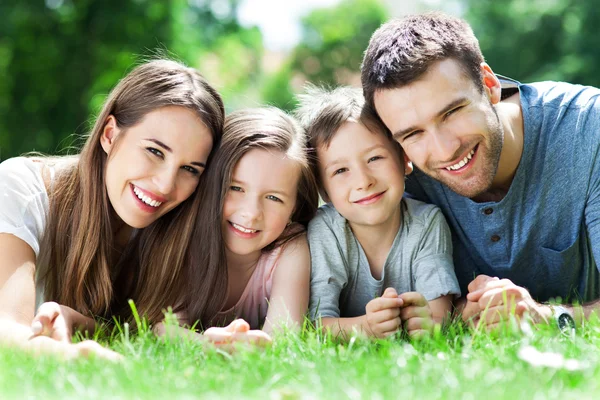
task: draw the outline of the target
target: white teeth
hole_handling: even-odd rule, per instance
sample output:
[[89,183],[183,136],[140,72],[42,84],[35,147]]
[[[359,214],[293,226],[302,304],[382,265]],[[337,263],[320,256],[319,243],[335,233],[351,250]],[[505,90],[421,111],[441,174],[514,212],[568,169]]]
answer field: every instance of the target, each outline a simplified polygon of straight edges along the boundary
[[461,168],[469,162],[474,154],[474,150],[472,150],[467,154],[468,155],[459,162],[458,163],[448,167],[445,168],[448,170],[456,170]]
[[157,207],[161,205],[163,203],[158,201],[150,199],[150,198],[142,193],[138,188],[134,186],[133,190],[137,197],[146,204],[153,207]]
[[254,233],[258,231],[256,230],[247,229],[237,224],[233,223],[231,223],[235,229],[239,230],[245,233]]

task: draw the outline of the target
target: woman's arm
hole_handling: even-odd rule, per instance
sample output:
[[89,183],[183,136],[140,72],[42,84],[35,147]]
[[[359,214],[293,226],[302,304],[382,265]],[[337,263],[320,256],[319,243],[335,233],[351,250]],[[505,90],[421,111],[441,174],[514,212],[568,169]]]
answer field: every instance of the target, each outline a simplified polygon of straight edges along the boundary
[[310,254],[306,235],[302,235],[285,245],[274,273],[268,310],[263,330],[268,333],[272,333],[274,329],[286,326],[297,330],[301,327],[308,308],[310,284]]

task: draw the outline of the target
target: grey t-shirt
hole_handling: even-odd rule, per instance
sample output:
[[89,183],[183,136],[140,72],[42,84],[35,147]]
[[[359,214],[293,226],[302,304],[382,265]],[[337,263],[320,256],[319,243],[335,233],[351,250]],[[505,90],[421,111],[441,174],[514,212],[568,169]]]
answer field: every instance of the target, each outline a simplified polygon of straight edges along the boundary
[[366,314],[365,307],[369,301],[381,295],[386,288],[393,287],[399,293],[414,291],[421,293],[428,301],[449,294],[461,295],[453,267],[451,234],[442,214],[437,207],[416,200],[404,198],[400,205],[402,213],[402,223],[388,254],[383,269],[381,279],[377,280],[372,276],[369,264],[363,249],[353,233],[346,219],[330,204],[323,205],[308,226],[308,237],[312,262],[311,279],[310,312],[311,318],[325,317],[353,317]]

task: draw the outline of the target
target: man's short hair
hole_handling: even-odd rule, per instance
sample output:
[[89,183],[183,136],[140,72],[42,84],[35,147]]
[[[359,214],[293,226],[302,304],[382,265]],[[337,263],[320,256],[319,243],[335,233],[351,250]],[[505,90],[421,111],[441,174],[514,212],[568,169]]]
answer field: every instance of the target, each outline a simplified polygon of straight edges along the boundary
[[482,76],[480,66],[484,59],[477,39],[468,23],[461,19],[437,12],[424,14],[413,15],[400,19],[394,19],[381,26],[372,36],[364,57],[361,69],[361,77],[364,95],[368,107],[374,109],[374,93],[380,90],[398,88],[418,80],[429,68],[435,62],[450,58],[459,61],[467,76],[471,78],[479,90],[483,91]]
[[307,133],[310,147],[316,149],[323,145],[328,146],[340,127],[347,122],[360,122],[373,132],[379,132],[391,138],[390,132],[378,118],[374,118],[372,114],[364,112],[365,101],[360,88],[340,87],[330,89],[309,84],[305,88],[305,93],[297,95],[299,104],[295,112],[295,116]]

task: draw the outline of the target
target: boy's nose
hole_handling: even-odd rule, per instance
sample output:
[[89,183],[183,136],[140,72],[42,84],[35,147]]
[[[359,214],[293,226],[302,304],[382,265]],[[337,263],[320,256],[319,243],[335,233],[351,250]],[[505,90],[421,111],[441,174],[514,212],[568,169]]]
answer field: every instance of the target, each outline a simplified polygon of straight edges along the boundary
[[357,189],[360,190],[366,190],[373,186],[375,182],[374,178],[370,172],[364,169],[362,169],[358,171],[357,182]]

